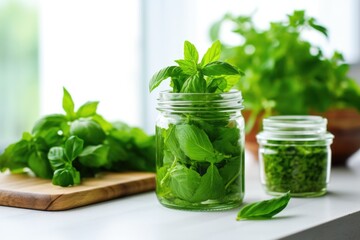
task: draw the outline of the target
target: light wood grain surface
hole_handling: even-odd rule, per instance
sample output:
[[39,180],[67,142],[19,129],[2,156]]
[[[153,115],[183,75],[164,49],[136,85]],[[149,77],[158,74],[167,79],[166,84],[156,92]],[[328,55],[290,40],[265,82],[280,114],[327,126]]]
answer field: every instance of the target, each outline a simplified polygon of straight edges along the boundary
[[53,186],[50,180],[42,179],[22,174],[0,174],[0,205],[33,209],[42,210],[64,210],[112,199],[119,197],[152,190],[155,188],[155,176],[153,173],[133,172],[125,173],[106,173],[100,174],[95,178],[90,178],[84,179],[80,185],[71,187]]

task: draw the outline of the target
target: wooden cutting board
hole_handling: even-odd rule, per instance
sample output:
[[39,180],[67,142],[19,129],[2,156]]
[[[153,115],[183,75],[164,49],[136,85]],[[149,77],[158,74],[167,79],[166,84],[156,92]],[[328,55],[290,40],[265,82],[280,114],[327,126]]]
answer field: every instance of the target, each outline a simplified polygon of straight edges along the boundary
[[23,174],[0,174],[0,205],[5,206],[17,207],[41,210],[64,210],[87,205],[137,193],[153,190],[155,187],[155,173],[133,172],[125,173],[104,173],[94,178],[83,179],[81,185],[70,187],[63,187],[52,185],[51,180],[42,179]]

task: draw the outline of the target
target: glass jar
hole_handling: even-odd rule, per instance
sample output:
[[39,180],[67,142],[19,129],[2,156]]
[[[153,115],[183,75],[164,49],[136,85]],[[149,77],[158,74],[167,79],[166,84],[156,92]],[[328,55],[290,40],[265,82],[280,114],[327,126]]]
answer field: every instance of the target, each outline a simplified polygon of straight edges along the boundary
[[331,152],[330,145],[333,139],[333,135],[327,131],[327,119],[317,116],[273,116],[263,120],[263,131],[258,134],[257,138],[259,145],[259,156],[261,176],[261,181],[267,193],[274,195],[278,195],[290,191],[291,196],[296,197],[312,197],[324,195],[327,190],[327,186],[330,177],[331,157]]
[[161,92],[158,101],[159,116],[156,125],[156,192],[158,199],[162,205],[171,208],[191,210],[202,210],[206,211],[231,209],[241,205],[244,194],[244,120],[241,114],[242,104],[242,95],[238,90],[225,93],[181,93]]

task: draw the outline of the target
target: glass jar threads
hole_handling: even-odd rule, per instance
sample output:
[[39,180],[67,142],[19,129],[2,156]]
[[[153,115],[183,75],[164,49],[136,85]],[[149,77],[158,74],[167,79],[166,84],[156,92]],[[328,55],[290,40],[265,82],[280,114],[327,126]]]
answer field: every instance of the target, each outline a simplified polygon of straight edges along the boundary
[[327,190],[327,186],[330,177],[331,157],[331,152],[330,145],[333,139],[333,135],[327,132],[327,120],[318,116],[273,116],[263,120],[263,131],[258,134],[257,138],[259,145],[259,156],[261,176],[261,181],[267,192],[272,195],[278,195],[290,191],[292,197],[312,197],[324,195]]
[[158,109],[160,113],[156,125],[156,142],[157,146],[156,155],[156,193],[160,203],[167,207],[179,209],[212,211],[230,209],[241,205],[244,194],[244,120],[241,114],[242,104],[242,95],[238,90],[224,93],[181,93],[161,92],[158,101]]

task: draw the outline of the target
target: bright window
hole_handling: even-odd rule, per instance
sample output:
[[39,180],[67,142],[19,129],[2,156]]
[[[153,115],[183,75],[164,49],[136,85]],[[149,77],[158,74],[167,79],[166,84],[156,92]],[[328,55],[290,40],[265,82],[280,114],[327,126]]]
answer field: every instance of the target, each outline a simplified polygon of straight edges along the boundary
[[[312,36],[306,36],[322,45],[330,52],[334,49],[342,51],[349,63],[359,63],[359,18],[360,2],[355,0],[306,0],[300,1],[278,0],[271,1],[265,0],[195,0],[170,1],[166,0],[135,0],[129,1],[107,0],[0,0],[0,102],[0,148],[12,141],[19,139],[23,131],[29,131],[37,118],[45,114],[61,112],[62,87],[66,87],[73,96],[77,106],[89,100],[100,100],[98,112],[111,120],[120,120],[143,127],[150,133],[154,133],[154,123],[157,115],[155,107],[158,89],[151,94],[148,93],[148,82],[152,75],[162,67],[172,64],[174,60],[182,57],[182,47],[184,40],[189,40],[199,47],[202,55],[209,45],[209,26],[228,12],[236,14],[250,14],[255,11],[256,23],[263,27],[273,20],[280,20],[295,9],[306,9],[309,15],[316,17],[320,23],[329,28],[329,41]],[[232,41],[231,34],[224,37],[223,41]]]
[[141,98],[139,93],[140,53],[140,6],[138,1],[96,0],[92,1],[82,0],[42,0],[40,6],[40,35],[41,43],[40,47],[41,91],[41,114],[47,114],[61,111],[62,87],[66,87],[73,97],[76,105],[95,100],[100,101],[98,112],[107,119],[124,121],[134,125],[141,125],[141,119],[139,110]]

